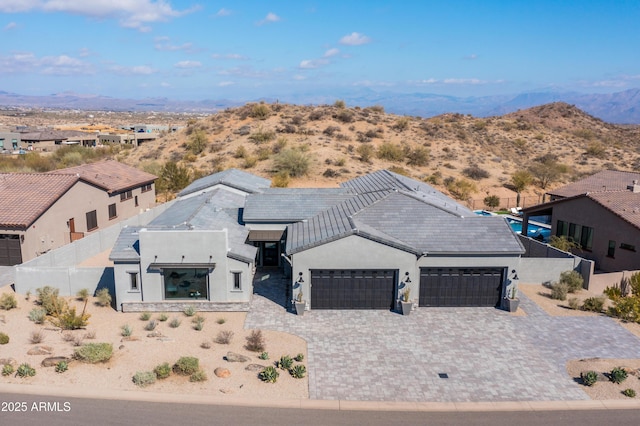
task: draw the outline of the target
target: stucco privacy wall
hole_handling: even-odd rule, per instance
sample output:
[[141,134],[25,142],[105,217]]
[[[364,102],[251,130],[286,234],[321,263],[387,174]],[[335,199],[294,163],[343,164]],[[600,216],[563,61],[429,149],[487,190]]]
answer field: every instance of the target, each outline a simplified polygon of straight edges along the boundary
[[[174,202],[168,202],[128,219],[93,233],[79,240],[44,254],[30,261],[15,267],[15,289],[17,293],[23,294],[29,291],[33,292],[37,288],[49,285],[60,289],[60,295],[67,296],[75,295],[76,291],[85,287],[94,292],[96,288],[103,287],[113,288],[113,267],[79,268],[75,266],[92,257],[112,248],[122,228],[126,226],[144,226],[167,209]],[[82,274],[75,273],[74,270],[83,270]]]

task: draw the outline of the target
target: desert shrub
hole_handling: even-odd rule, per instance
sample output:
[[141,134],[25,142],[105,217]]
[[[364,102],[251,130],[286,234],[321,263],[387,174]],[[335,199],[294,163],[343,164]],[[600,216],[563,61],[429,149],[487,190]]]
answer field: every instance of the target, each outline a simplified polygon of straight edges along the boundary
[[290,177],[288,173],[286,172],[280,172],[276,174],[272,180],[272,187],[281,188],[287,188],[290,182]]
[[173,365],[173,372],[179,375],[188,376],[192,375],[199,370],[199,362],[198,358],[187,356],[181,358]]
[[246,149],[244,146],[240,145],[235,151],[233,155],[233,157],[238,159],[241,158],[245,158],[248,154]]
[[121,336],[126,337],[127,337],[131,336],[133,331],[131,327],[127,324],[126,324],[121,327]]
[[378,148],[376,154],[378,158],[390,161],[401,161],[405,158],[405,153],[403,149],[400,145],[387,142],[383,142]]
[[615,367],[610,371],[609,376],[609,380],[614,383],[619,384],[623,382],[623,381],[627,379],[628,374],[626,370],[620,367]]
[[241,166],[244,169],[249,169],[255,167],[258,161],[259,160],[255,157],[251,156],[246,156]]
[[568,305],[570,309],[576,310],[580,308],[580,301],[578,298],[574,297],[568,299]]
[[249,136],[249,140],[257,144],[260,144],[272,141],[276,138],[276,133],[271,130],[265,130],[260,128]]
[[10,293],[4,293],[0,298],[0,309],[7,310],[9,310],[17,307],[17,301],[14,295]]
[[145,387],[155,383],[156,379],[156,374],[151,371],[146,371],[144,372],[136,372],[132,379],[133,383],[137,386],[141,387]]
[[483,202],[486,207],[490,209],[494,209],[498,207],[500,203],[500,198],[496,195],[489,195],[484,198]]
[[265,342],[261,330],[253,330],[250,334],[246,339],[247,342],[245,346],[246,349],[253,352],[263,352],[265,349]]
[[144,327],[146,331],[153,331],[157,327],[157,323],[155,320],[151,320]]
[[589,156],[601,159],[606,157],[606,148],[602,143],[598,142],[591,142],[587,147],[585,153]]
[[23,363],[18,367],[16,371],[16,375],[22,378],[28,377],[32,377],[36,375],[36,370],[27,363]]
[[408,129],[410,120],[409,117],[399,117],[401,118],[397,119],[395,123],[391,126],[394,130],[402,132],[403,131],[407,129]]
[[355,114],[350,110],[346,109],[342,109],[334,115],[334,118],[339,121],[345,123],[350,123],[354,121],[355,119]]
[[258,162],[259,161],[264,161],[270,158],[272,152],[272,148],[266,147],[259,147],[255,152],[256,157]]
[[268,360],[269,358],[269,353],[267,352],[262,352],[259,356],[260,359],[264,360]]
[[32,331],[29,338],[30,343],[34,344],[38,344],[44,341],[44,334],[41,329],[36,331]]
[[207,135],[202,129],[198,129],[191,134],[189,140],[187,144],[187,149],[194,155],[198,155],[204,151],[208,143]]
[[293,360],[290,356],[286,355],[283,355],[277,362],[278,369],[279,368],[283,370],[288,370],[293,364]]
[[416,147],[408,152],[406,155],[407,160],[407,164],[413,166],[424,166],[428,165],[430,153],[428,149],[424,147]]
[[263,120],[267,119],[271,114],[271,110],[268,105],[261,103],[259,104],[255,104],[251,107],[250,114],[249,114],[252,118],[256,119]]
[[581,373],[581,379],[584,385],[588,386],[592,386],[596,383],[598,379],[598,375],[597,372],[593,371],[587,371]]
[[340,132],[341,130],[341,128],[337,126],[328,126],[323,130],[323,134],[327,135],[328,136],[332,136],[336,133]]
[[375,152],[375,149],[370,145],[360,145],[356,150],[356,152],[359,156],[360,161],[367,163],[370,163],[373,156]]
[[294,358],[295,361],[298,362],[302,362],[304,359],[304,354],[300,353],[298,353]]
[[84,301],[88,300],[89,296],[90,296],[89,291],[88,289],[84,288],[83,288],[76,293],[76,296],[79,300]]
[[262,381],[270,383],[275,383],[279,377],[279,373],[273,366],[269,366],[265,368],[259,373],[259,377]]
[[78,347],[83,345],[83,340],[84,340],[82,336],[78,335],[76,336],[74,336],[72,341],[74,346]]
[[0,345],[8,344],[10,340],[9,336],[6,333],[0,332]]
[[225,323],[226,321],[227,320],[223,317],[220,317],[216,319],[216,323],[221,325]]
[[306,153],[296,149],[286,149],[277,154],[273,159],[273,165],[276,172],[281,173],[285,172],[291,177],[298,177],[306,175],[308,173],[310,165],[310,157]]
[[478,180],[482,179],[487,178],[491,175],[488,174],[490,173],[476,165],[472,165],[462,170],[464,171],[461,172],[467,177],[471,179]]
[[58,373],[62,373],[68,370],[68,362],[66,361],[59,361],[56,365],[55,367],[55,371]]
[[571,239],[567,238],[567,236],[560,236],[552,235],[549,241],[549,245],[558,249],[562,251],[569,252],[571,249],[580,247],[579,245]]
[[53,315],[62,310],[63,300],[59,298],[59,289],[50,286],[46,286],[41,288],[36,289],[37,299],[37,303],[45,309],[47,315]]
[[622,391],[622,394],[628,397],[633,398],[636,396],[636,391],[633,389],[629,388]]
[[295,378],[298,379],[304,378],[306,374],[306,367],[302,364],[297,364],[299,365],[292,366],[289,370],[290,375]]
[[46,316],[46,310],[42,308],[36,308],[32,309],[29,313],[29,319],[35,323],[38,324],[43,324],[45,320]]
[[107,288],[102,288],[97,291],[96,295],[97,299],[96,302],[98,305],[103,307],[110,306],[112,301],[112,298]]
[[14,367],[10,364],[4,364],[2,370],[2,375],[4,376],[8,376],[14,373]]
[[74,358],[80,361],[93,364],[108,361],[111,357],[113,353],[113,347],[111,343],[91,343],[83,345],[74,351]]
[[203,329],[204,325],[204,317],[197,315],[192,321],[194,324],[193,328],[198,331],[200,331]]
[[230,344],[234,335],[235,334],[231,331],[226,330],[224,331],[220,331],[215,339],[216,343],[223,344]]
[[164,363],[155,367],[153,371],[155,375],[156,375],[158,379],[164,379],[170,376],[172,369],[169,363]]
[[475,184],[464,179],[454,179],[446,183],[446,187],[449,192],[456,198],[460,200],[467,200],[470,196],[473,193],[477,191]]
[[583,283],[584,281],[582,276],[576,271],[566,271],[561,273],[560,277],[559,282],[567,284],[568,290],[569,293],[573,293],[582,289]]
[[206,374],[203,370],[200,370],[196,371],[190,375],[189,380],[191,382],[202,382],[208,380],[208,378]]
[[158,320],[162,322],[166,322],[168,319],[168,315],[163,313],[159,315]]
[[562,301],[566,300],[568,291],[568,287],[566,283],[558,282],[551,285],[551,299],[562,300]]
[[85,339],[90,339],[92,340],[96,338],[96,333],[93,329],[92,331],[88,331],[84,336]]
[[73,333],[69,332],[66,332],[62,334],[62,340],[66,342],[71,342],[75,339],[75,335]]
[[201,343],[200,347],[203,349],[210,349],[211,347],[211,343],[207,341],[205,341]]
[[142,312],[139,317],[140,320],[144,321],[148,321],[151,317],[151,313],[149,312]]
[[601,312],[603,308],[605,300],[601,295],[596,297],[590,297],[584,300],[582,306],[582,310],[587,311],[597,312]]
[[53,325],[64,330],[73,330],[83,328],[88,324],[88,319],[91,317],[85,311],[87,301],[85,301],[85,305],[81,313],[76,313],[76,307],[69,308],[65,303],[63,309],[63,310],[52,318],[50,320]]
[[181,322],[178,318],[174,318],[169,322],[169,326],[172,328],[176,328],[180,326]]
[[184,315],[190,317],[194,316],[196,313],[196,309],[192,306],[187,306],[183,311]]

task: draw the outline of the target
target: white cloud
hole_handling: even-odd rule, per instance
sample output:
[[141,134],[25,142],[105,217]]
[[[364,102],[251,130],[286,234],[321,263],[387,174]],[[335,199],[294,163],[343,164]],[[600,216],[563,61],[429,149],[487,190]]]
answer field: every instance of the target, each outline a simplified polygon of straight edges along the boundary
[[5,31],[9,31],[18,28],[18,24],[14,22],[10,22],[2,29]]
[[428,78],[430,79],[421,80],[417,83],[426,84],[434,84],[438,83],[438,80],[433,78]]
[[109,19],[117,19],[122,27],[137,29],[143,32],[150,30],[148,24],[156,22],[164,22],[174,18],[182,16],[200,9],[198,5],[182,11],[174,10],[166,0],[40,0],[2,0],[0,4],[0,12],[9,13],[37,11],[75,14],[92,18]]
[[161,82],[160,85],[161,87],[168,88],[172,87],[170,83],[166,82]]
[[175,45],[168,43],[164,43],[156,43],[154,46],[155,49],[161,51],[182,51],[191,52],[195,51],[192,43],[184,43],[181,45]]
[[111,67],[110,66],[109,70],[116,74],[123,75],[148,75],[152,74],[156,72],[153,68],[145,65],[139,66],[126,67],[124,66],[115,65]]
[[214,15],[217,17],[223,17],[230,16],[232,13],[232,11],[228,9],[224,8],[222,8]]
[[327,58],[335,56],[339,54],[340,53],[339,49],[335,48],[330,48],[332,49],[328,49],[324,54],[323,57]]
[[362,34],[357,32],[352,33],[344,36],[339,40],[340,44],[354,46],[367,44],[371,42],[370,38]]
[[257,23],[259,24],[257,25],[264,25],[269,23],[273,23],[281,21],[281,18],[277,15],[274,13],[270,12],[266,15],[267,16]]
[[293,78],[294,80],[303,81],[301,80],[306,80],[307,78],[306,76],[302,75],[294,75]]
[[174,67],[184,69],[190,69],[202,67],[202,63],[198,61],[194,61],[184,60],[186,61],[181,61],[174,64]]
[[478,55],[474,53],[475,54],[471,54],[464,57],[464,59],[471,60],[476,60],[478,57]]
[[79,51],[79,56],[82,57],[87,57],[91,55],[91,53],[90,49],[86,48],[81,48]]
[[462,84],[479,85],[488,83],[487,81],[474,78],[465,79],[463,78],[448,78],[441,81],[445,84]]
[[40,65],[42,66],[41,73],[49,75],[64,75],[87,74],[94,74],[93,66],[89,63],[76,58],[70,57],[66,55],[60,55],[58,56],[48,56],[41,58]]
[[219,87],[226,87],[234,85],[235,83],[231,81],[223,81],[218,84]]
[[213,54],[210,56],[214,59],[218,59],[237,60],[246,60],[249,58],[247,57],[239,54],[235,54],[231,53],[233,54]]
[[302,60],[299,65],[299,68],[304,69],[315,69],[329,64],[329,61],[325,59],[315,59],[313,60]]

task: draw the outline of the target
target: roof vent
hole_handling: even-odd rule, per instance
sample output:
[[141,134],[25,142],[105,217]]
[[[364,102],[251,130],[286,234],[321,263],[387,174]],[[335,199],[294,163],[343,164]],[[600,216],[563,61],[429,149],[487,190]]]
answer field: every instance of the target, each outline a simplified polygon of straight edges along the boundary
[[627,186],[627,189],[634,193],[640,193],[640,185],[638,185],[638,181],[637,180],[633,180],[632,183],[632,185]]

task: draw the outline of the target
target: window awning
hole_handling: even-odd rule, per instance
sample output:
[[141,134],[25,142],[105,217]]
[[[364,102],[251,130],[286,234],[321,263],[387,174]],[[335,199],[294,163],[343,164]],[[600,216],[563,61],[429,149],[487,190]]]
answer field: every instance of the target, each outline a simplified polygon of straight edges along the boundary
[[216,265],[215,263],[151,263],[148,267],[152,269],[175,268],[205,268],[214,269]]
[[281,241],[285,230],[275,230],[277,231],[269,230],[250,230],[248,238],[249,241],[258,241],[273,242],[277,242]]

